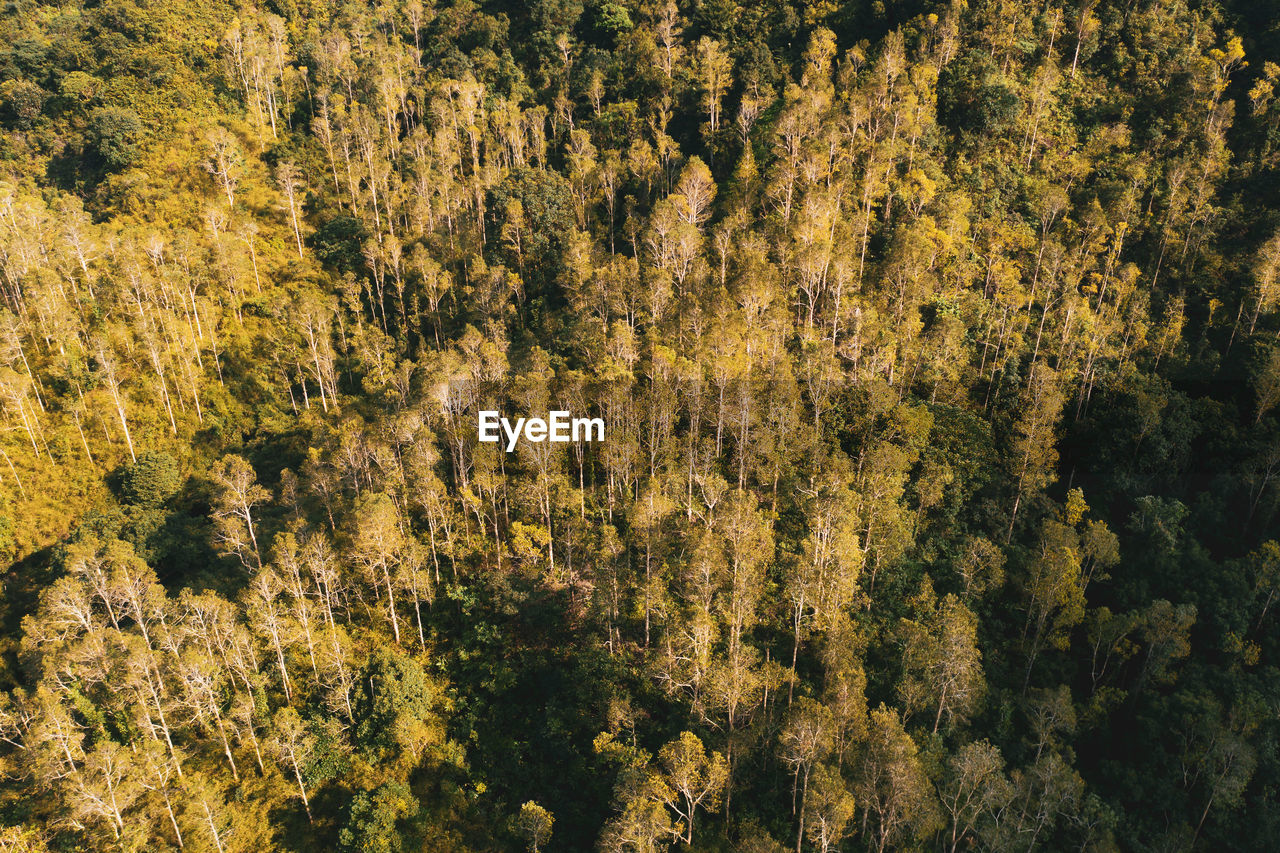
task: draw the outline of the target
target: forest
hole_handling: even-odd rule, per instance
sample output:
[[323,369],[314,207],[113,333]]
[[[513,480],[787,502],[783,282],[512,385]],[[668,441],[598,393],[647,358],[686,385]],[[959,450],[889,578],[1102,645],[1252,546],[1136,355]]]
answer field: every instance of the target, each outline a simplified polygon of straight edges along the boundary
[[[0,14],[0,852],[277,853],[1096,851],[1274,851],[1280,822],[1280,12],[1249,0],[270,0],[8,0]],[[481,411],[518,418],[555,411],[604,423],[602,441],[480,441]]]

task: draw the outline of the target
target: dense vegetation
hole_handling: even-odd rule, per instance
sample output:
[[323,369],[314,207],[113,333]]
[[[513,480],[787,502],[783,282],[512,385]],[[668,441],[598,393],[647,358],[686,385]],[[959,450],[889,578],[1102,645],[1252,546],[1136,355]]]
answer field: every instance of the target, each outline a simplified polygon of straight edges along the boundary
[[[0,27],[0,626],[0,850],[459,851],[1265,850],[1280,832],[1280,25],[1264,4],[1240,0],[896,1],[593,0],[324,2],[307,0],[49,3],[13,0]],[[501,447],[476,441],[479,409],[538,415],[556,407],[606,420],[605,442]]]

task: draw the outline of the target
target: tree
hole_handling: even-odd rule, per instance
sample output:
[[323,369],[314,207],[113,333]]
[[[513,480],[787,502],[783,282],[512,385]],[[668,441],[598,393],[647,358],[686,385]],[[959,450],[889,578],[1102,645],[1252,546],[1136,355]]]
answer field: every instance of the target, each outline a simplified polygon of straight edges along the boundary
[[683,168],[676,183],[673,195],[673,204],[680,219],[687,224],[700,228],[709,216],[709,208],[716,195],[716,187],[709,169],[697,156],[690,158]]
[[[779,735],[779,740],[783,750],[783,759],[792,768],[793,776],[792,802],[794,814],[798,814],[797,851],[801,849],[805,831],[810,773],[815,764],[825,757],[831,747],[832,721],[830,712],[820,703],[806,697],[801,697],[793,703],[785,725]],[[797,789],[800,793],[797,811]]]
[[293,692],[284,651],[296,641],[298,632],[283,600],[284,584],[272,568],[266,567],[255,574],[246,592],[245,610],[256,634],[265,639],[275,658],[286,700],[292,702]]
[[630,528],[643,538],[644,582],[643,588],[644,606],[644,646],[649,647],[652,610],[652,589],[655,558],[660,559],[662,545],[661,528],[664,521],[676,507],[662,492],[658,484],[650,479],[641,496],[632,506]]
[[1054,480],[1052,468],[1057,458],[1055,447],[1055,429],[1065,401],[1059,387],[1059,378],[1055,372],[1042,365],[1037,365],[1033,370],[1020,407],[1022,413],[1015,425],[1012,447],[1013,473],[1017,478],[1014,500],[1007,539],[1011,538],[1018,511],[1025,496],[1039,491]]
[[844,617],[828,632],[822,655],[824,669],[823,704],[832,714],[832,745],[838,764],[842,764],[852,746],[865,738],[868,721],[868,712],[866,696],[867,675],[863,660],[867,643],[866,637],[856,628],[848,617]]
[[214,177],[227,200],[229,208],[235,208],[235,192],[239,185],[244,167],[244,157],[238,141],[232,133],[222,127],[216,127],[207,132],[205,138],[210,154],[204,168]]
[[177,461],[166,452],[144,451],[133,464],[126,469],[121,479],[123,497],[131,504],[148,509],[157,508],[177,492],[181,483]]
[[444,741],[437,710],[443,701],[438,685],[431,680],[418,662],[397,650],[383,646],[379,648],[360,674],[352,703],[355,716],[354,738],[357,745],[371,756],[384,760],[397,756],[418,761],[428,747]]
[[1187,657],[1191,650],[1190,632],[1196,620],[1197,608],[1193,604],[1173,605],[1162,598],[1153,602],[1144,615],[1144,623],[1141,633],[1142,638],[1148,645],[1141,672],[1134,690],[1139,691],[1149,683],[1161,684],[1173,680],[1169,670],[1174,662]]
[[408,787],[402,783],[391,780],[370,791],[362,791],[353,798],[345,824],[340,831],[338,841],[339,850],[351,853],[399,853],[405,849],[403,837],[397,827],[400,820],[415,816],[419,809],[418,801]]
[[656,775],[649,775],[638,779],[629,779],[627,785],[619,792],[623,803],[621,814],[605,826],[601,838],[601,848],[612,853],[658,853],[669,848],[670,844],[684,836],[683,825],[672,822],[666,802],[674,795]]
[[137,114],[132,109],[110,106],[96,108],[90,115],[89,137],[95,152],[107,169],[114,171],[126,168],[134,164],[138,157],[138,145],[143,126]]
[[379,599],[385,594],[388,619],[396,642],[400,642],[399,619],[395,596],[398,571],[406,546],[406,541],[398,508],[386,494],[375,494],[362,497],[359,510],[355,516],[355,529],[352,536],[352,557],[376,591]]
[[278,711],[273,722],[273,736],[270,742],[280,760],[285,764],[288,773],[294,777],[309,821],[314,822],[304,780],[304,766],[308,764],[315,753],[316,740],[298,714],[293,708],[285,707]]
[[228,806],[225,796],[213,777],[193,775],[184,784],[184,791],[188,798],[192,819],[212,842],[217,853],[226,853],[228,843],[234,840],[236,833],[236,826],[229,819],[233,814],[233,810]]
[[712,812],[718,810],[728,774],[726,762],[720,753],[714,752],[708,755],[700,739],[687,730],[659,751],[658,760],[664,772],[664,782],[675,795],[666,801],[682,822],[685,829],[684,839],[686,844],[692,845],[695,813],[699,807]]
[[976,837],[992,848],[997,846],[1004,812],[1014,796],[1014,790],[1004,773],[1004,760],[998,748],[986,741],[968,743],[950,757],[946,776],[941,787],[941,802],[950,819],[950,827],[946,837],[948,849],[955,852],[966,839]]
[[70,799],[76,817],[98,824],[105,823],[110,829],[114,840],[126,849],[136,842],[128,837],[136,832],[136,824],[126,825],[125,815],[143,791],[134,772],[131,752],[117,744],[108,741],[99,745],[86,755],[83,770],[74,776]]
[[1263,417],[1275,407],[1280,401],[1280,346],[1272,346],[1263,362],[1256,379],[1257,408],[1256,412],[1255,423],[1261,423]]
[[904,639],[904,677],[898,692],[909,711],[923,710],[927,707],[935,708],[932,731],[936,733],[943,718],[965,720],[976,710],[986,688],[977,639],[977,617],[951,593],[938,602],[927,578],[917,599],[917,608],[923,612],[922,623],[904,619],[900,627]]
[[709,139],[714,138],[720,128],[721,103],[725,93],[732,84],[732,61],[724,51],[720,43],[714,39],[704,36],[694,45],[693,62],[696,77],[703,92],[703,108],[708,118],[706,134]]
[[[239,456],[228,453],[210,473],[215,488],[213,513],[216,524],[215,538],[228,554],[236,554],[245,568],[255,567],[261,569],[263,565],[259,549],[254,521],[255,508],[269,498],[270,494],[256,482],[256,475],[247,461]],[[251,554],[254,563],[248,562]]]
[[961,578],[963,596],[968,603],[990,591],[998,590],[1004,579],[1005,556],[996,545],[989,540],[981,537],[975,537],[969,541],[956,564],[956,569]]
[[130,455],[131,461],[136,462],[137,458],[132,438],[128,424],[122,380],[118,372],[118,363],[114,353],[109,351],[105,343],[99,340],[97,348],[97,364],[112,400]]
[[788,580],[787,595],[791,605],[792,639],[792,670],[795,671],[800,646],[808,622],[815,621],[820,629],[831,625],[854,600],[865,555],[860,514],[857,510],[857,497],[836,472],[817,485],[807,501],[808,533],[803,544],[803,552]]
[[0,90],[0,95],[10,124],[21,129],[30,129],[38,116],[40,116],[47,94],[40,86],[30,80],[6,80]]
[[939,828],[940,822],[936,794],[926,774],[916,745],[905,731],[897,714],[883,706],[871,711],[868,740],[859,759],[859,772],[853,792],[864,814],[864,827],[869,821],[872,841],[878,851],[927,837]]
[[303,260],[303,247],[298,216],[298,194],[305,189],[300,172],[292,161],[284,161],[277,166],[275,175],[277,183],[285,197],[295,238],[297,252],[299,260]]
[[44,834],[37,830],[19,826],[7,826],[0,830],[0,848],[13,853],[48,853],[49,849]]
[[551,837],[554,819],[551,813],[534,801],[529,801],[522,805],[518,818],[518,823],[521,833],[525,838],[531,853],[537,853],[542,846],[548,843]]
[[1018,789],[1017,798],[1022,805],[1013,831],[1030,845],[1034,845],[1042,832],[1052,827],[1061,816],[1071,814],[1077,806],[1084,788],[1083,781],[1055,750],[1043,753],[1026,772],[1014,772],[1014,780]]
[[1024,588],[1026,618],[1024,624],[1022,639],[1027,660],[1024,685],[1029,683],[1035,661],[1047,643],[1056,648],[1064,648],[1068,641],[1067,632],[1084,619],[1085,603],[1075,532],[1062,523],[1049,519],[1044,522],[1038,550],[1033,557]]
[[830,853],[837,849],[848,833],[849,824],[855,813],[855,802],[837,768],[827,764],[819,764],[814,768],[812,783],[812,803],[807,829],[810,840],[821,853]]
[[636,747],[619,742],[607,731],[594,740],[594,751],[619,768],[613,797],[620,814],[605,825],[600,838],[601,849],[615,853],[658,853],[686,835],[684,825],[673,821],[667,803],[676,801],[678,795],[650,765],[650,754]]

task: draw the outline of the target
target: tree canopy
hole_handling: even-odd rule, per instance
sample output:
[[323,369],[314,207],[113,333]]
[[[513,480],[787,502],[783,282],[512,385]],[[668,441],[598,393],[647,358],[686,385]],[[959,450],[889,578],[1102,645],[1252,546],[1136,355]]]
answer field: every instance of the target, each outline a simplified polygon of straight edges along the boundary
[[[49,2],[17,0],[0,15],[0,850],[29,851],[510,851],[1271,850],[1280,834],[1280,181],[1280,27],[1266,4],[1221,0],[1016,4],[1000,0],[699,0]],[[480,411],[522,417],[563,410],[605,423],[603,441],[480,442]]]

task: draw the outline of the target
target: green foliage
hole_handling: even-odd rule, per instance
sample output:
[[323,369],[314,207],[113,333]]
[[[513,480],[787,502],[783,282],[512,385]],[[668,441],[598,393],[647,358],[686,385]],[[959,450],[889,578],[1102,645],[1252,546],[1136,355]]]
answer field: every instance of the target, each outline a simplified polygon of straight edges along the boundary
[[387,759],[407,751],[417,754],[433,736],[433,727],[436,723],[435,714],[442,700],[440,691],[417,661],[398,650],[382,647],[377,650],[369,662],[361,671],[353,699],[353,706],[356,716],[355,743],[374,759]]
[[528,278],[527,284],[534,293],[543,293],[556,284],[563,265],[563,255],[574,226],[569,184],[558,172],[528,168],[512,171],[488,193],[486,200],[486,216],[489,221],[490,245],[495,258]]
[[943,71],[938,83],[938,117],[954,131],[974,138],[1002,133],[1016,117],[1021,105],[1017,92],[1003,76],[986,51],[969,51],[948,64]]
[[[109,171],[119,170],[133,165],[137,159],[142,128],[138,115],[131,109],[107,106],[95,109],[90,115],[87,136],[94,153]],[[83,84],[77,88],[82,98],[87,88]]]
[[620,3],[603,0],[595,5],[594,11],[596,18],[597,26],[611,35],[616,36],[632,29],[634,25],[626,6]]
[[401,853],[407,849],[398,825],[401,820],[415,816],[420,808],[409,787],[397,782],[388,782],[372,790],[358,793],[352,800],[346,822],[340,832],[338,849],[347,853]]
[[80,106],[94,102],[105,87],[102,80],[90,74],[78,70],[69,72],[63,77],[59,86],[59,94],[73,105]]
[[362,224],[353,217],[340,215],[328,220],[317,228],[312,239],[312,247],[318,259],[324,264],[342,270],[349,270],[359,263],[361,245],[366,236]]
[[343,734],[341,720],[330,715],[318,714],[307,719],[307,727],[310,735],[314,740],[314,748],[309,760],[303,770],[304,782],[309,786],[319,786],[334,779],[342,777],[350,771],[351,765],[349,752]]
[[7,124],[11,127],[24,130],[30,129],[41,112],[47,93],[36,84],[27,80],[6,80],[0,86],[0,104],[2,104]]
[[126,468],[121,478],[122,496],[126,503],[145,509],[153,509],[161,506],[178,491],[181,481],[177,460],[165,452],[147,451],[138,456],[137,460]]

